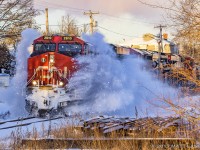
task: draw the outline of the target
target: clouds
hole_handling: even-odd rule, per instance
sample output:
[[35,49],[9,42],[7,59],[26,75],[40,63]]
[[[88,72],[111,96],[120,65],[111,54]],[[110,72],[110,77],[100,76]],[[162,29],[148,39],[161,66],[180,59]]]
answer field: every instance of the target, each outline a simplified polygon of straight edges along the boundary
[[[34,0],[35,7],[44,10],[47,6],[49,9],[49,22],[51,29],[57,28],[56,23],[61,20],[61,16],[69,14],[76,19],[79,26],[81,29],[83,24],[89,23],[89,17],[82,13],[89,10],[100,12],[99,14],[94,16],[95,21],[98,21],[98,26],[97,30],[105,35],[106,35],[106,40],[111,43],[119,43],[123,40],[129,40],[134,37],[138,36],[142,37],[143,33],[150,33],[157,34],[157,29],[155,32],[154,27],[155,25],[160,24],[163,19],[162,16],[163,10],[159,9],[152,8],[146,5],[141,4],[138,0],[55,0],[57,1],[51,0]],[[39,24],[45,24],[45,16],[43,12],[40,17],[39,15],[36,20]],[[157,4],[157,1],[161,3],[167,3],[166,1],[162,0],[141,0],[151,3]],[[41,26],[45,31],[45,26]],[[105,28],[107,29],[102,29],[101,27]]]
[[[140,18],[154,18],[160,16],[161,12],[161,11],[157,9],[151,8],[148,6],[142,4],[136,0],[59,0],[55,1],[51,0],[35,0],[35,3],[36,7],[43,6],[50,7],[54,8],[63,9],[74,11],[80,11],[80,13],[81,15],[84,10],[88,10],[99,11],[106,14],[113,15],[117,16],[125,14],[130,14],[134,16],[136,16]],[[151,3],[153,3],[157,0],[151,0]],[[71,9],[73,8],[79,8],[77,9]]]

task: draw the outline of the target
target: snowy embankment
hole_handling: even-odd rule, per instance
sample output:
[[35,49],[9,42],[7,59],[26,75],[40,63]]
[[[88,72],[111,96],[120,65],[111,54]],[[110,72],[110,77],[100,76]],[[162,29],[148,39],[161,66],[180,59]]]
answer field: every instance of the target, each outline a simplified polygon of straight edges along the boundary
[[35,118],[31,118],[33,119],[29,119],[20,121],[6,122],[10,120],[6,120],[0,121],[0,130],[1,140],[3,139],[11,136],[11,133],[20,132],[21,136],[23,136],[30,132],[31,132],[35,129],[39,132],[43,131],[42,130],[42,128],[46,130],[48,130],[50,125],[51,125],[51,129],[52,129],[62,122],[63,124],[64,120],[65,119],[60,118],[53,120],[49,119]]
[[[52,134],[53,130],[58,129],[62,127],[70,126],[70,125],[74,126],[78,125],[79,121],[78,119],[72,118],[70,118],[57,117],[51,119],[33,118],[21,121],[16,121],[6,122],[6,120],[0,120],[0,136],[1,134],[0,140],[0,144],[1,146],[4,145],[3,149],[4,148],[12,148],[9,146],[17,142],[23,138],[52,138]],[[22,125],[24,126],[19,126]]]
[[[11,116],[7,113],[10,112],[10,105],[4,101],[4,100],[1,96],[0,100],[1,98],[0,103],[0,119],[5,119],[10,117]],[[2,87],[1,85],[0,89],[0,93],[4,93],[7,89],[8,91],[8,87]]]

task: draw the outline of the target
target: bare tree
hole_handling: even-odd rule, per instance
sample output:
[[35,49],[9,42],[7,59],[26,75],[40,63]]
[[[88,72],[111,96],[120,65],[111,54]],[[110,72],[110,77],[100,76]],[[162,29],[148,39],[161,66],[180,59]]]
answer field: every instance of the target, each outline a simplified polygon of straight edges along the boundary
[[[200,47],[200,0],[171,0],[165,1],[165,5],[151,4],[142,0],[137,0],[142,3],[151,7],[161,9],[166,12],[167,21],[168,25],[175,31],[175,40],[183,45],[183,47],[187,55],[189,55],[195,58],[195,61],[200,63],[200,51],[199,53]],[[198,136],[200,131],[200,104],[199,102],[200,98],[199,94],[200,90],[200,80],[198,80],[197,76],[195,77],[192,75],[197,75],[200,73],[196,70],[192,70],[181,68],[173,68],[167,78],[170,82],[175,81],[178,86],[181,86],[180,96],[175,97],[172,99],[165,97],[160,97],[158,101],[167,106],[165,109],[183,118],[191,124],[193,130],[188,134],[194,134]],[[162,107],[161,105],[157,107]]]
[[200,0],[169,0],[163,4],[160,5],[156,4],[152,4],[143,0],[137,0],[144,4],[154,8],[158,8],[164,10],[166,15],[168,26],[170,26],[175,32],[175,40],[180,43],[182,43],[183,47],[186,51],[186,53],[195,58],[196,62],[200,62],[200,53],[198,50],[200,47]]
[[60,26],[59,31],[60,33],[72,35],[80,36],[81,32],[80,30],[76,24],[76,22],[75,18],[74,18],[69,15],[65,16],[64,17],[63,15],[62,20],[63,21],[59,22],[59,28]]
[[20,37],[20,34],[23,29],[30,27],[34,27],[33,24],[34,22],[33,17],[39,14],[39,12],[33,8],[33,0],[0,0],[0,37],[1,41],[9,40],[14,41]]

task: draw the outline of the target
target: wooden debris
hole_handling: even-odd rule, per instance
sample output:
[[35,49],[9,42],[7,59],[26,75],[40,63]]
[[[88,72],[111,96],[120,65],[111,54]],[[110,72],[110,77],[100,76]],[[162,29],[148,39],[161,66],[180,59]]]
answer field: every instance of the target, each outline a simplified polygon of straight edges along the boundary
[[[136,119],[134,118],[120,118],[105,116],[101,116],[89,119],[83,122],[83,126],[79,128],[82,133],[80,137],[64,138],[46,138],[42,139],[38,138],[34,139],[23,139],[22,144],[24,149],[45,149],[76,148],[85,149],[83,148],[92,149],[109,149],[116,148],[125,149],[171,149],[177,148],[178,149],[186,149],[189,147],[194,147],[196,144],[196,140],[192,138],[188,138],[187,136],[181,138],[177,138],[176,134],[172,134],[174,128],[181,132],[182,127],[187,125],[187,122],[178,117],[170,117],[166,118],[156,117],[149,117]],[[166,132],[171,132],[167,135]],[[77,127],[72,127],[75,129]],[[159,147],[164,146],[166,147]]]
[[104,134],[106,134],[123,130],[124,131],[128,132],[137,131],[149,131],[153,130],[159,132],[163,131],[164,130],[173,126],[178,128],[179,126],[183,126],[183,122],[181,118],[177,117],[173,118],[173,117],[164,118],[158,117],[149,117],[136,119],[134,118],[118,118],[114,117],[100,116],[101,117],[93,118],[90,120],[84,121],[83,125],[83,129],[87,129],[92,130],[98,129],[100,131]]

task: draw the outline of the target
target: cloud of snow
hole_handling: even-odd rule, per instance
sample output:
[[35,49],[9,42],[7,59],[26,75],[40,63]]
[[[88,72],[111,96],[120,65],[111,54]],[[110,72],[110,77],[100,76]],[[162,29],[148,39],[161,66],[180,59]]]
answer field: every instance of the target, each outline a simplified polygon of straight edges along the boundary
[[164,106],[164,104],[160,101],[163,97],[168,98],[174,98],[176,94],[176,90],[168,86],[162,82],[154,78],[151,73],[142,68],[146,64],[143,60],[130,56],[124,59],[119,60],[111,48],[108,44],[104,42],[104,36],[98,33],[94,33],[92,36],[84,35],[83,39],[91,43],[96,49],[97,55],[93,55],[83,56],[78,58],[78,62],[83,66],[71,79],[69,84],[69,88],[76,89],[76,93],[79,93],[84,100],[84,106],[80,107],[72,107],[72,111],[83,111],[92,113],[101,112],[99,113],[109,114],[129,116],[133,116],[136,107],[140,115],[155,115],[160,114],[164,110],[155,106],[155,104]]
[[35,30],[33,29],[25,29],[21,34],[22,38],[20,42],[17,47],[16,58],[16,72],[15,76],[11,79],[11,86],[6,89],[2,89],[0,92],[1,97],[1,101],[5,102],[11,108],[7,108],[11,111],[11,115],[16,116],[21,116],[26,113],[25,108],[25,95],[23,95],[23,91],[25,90],[25,86],[27,79],[27,58],[28,58],[30,54],[28,49],[32,43],[35,38],[39,37],[40,34]]

